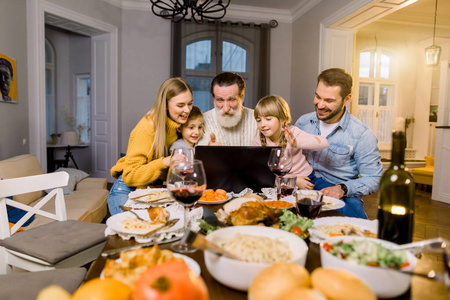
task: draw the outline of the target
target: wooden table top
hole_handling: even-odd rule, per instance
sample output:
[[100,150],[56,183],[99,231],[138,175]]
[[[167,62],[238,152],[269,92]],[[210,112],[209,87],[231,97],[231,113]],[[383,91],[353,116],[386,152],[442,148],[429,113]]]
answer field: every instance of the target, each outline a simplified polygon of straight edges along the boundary
[[[184,254],[195,260],[200,266],[201,270],[201,274],[208,288],[211,300],[226,300],[230,299],[237,300],[241,299],[243,300],[247,299],[247,293],[234,290],[223,285],[218,282],[211,276],[206,267],[204,262],[203,251],[200,250],[193,253]],[[433,300],[437,299],[440,300],[448,299],[449,295],[448,291],[443,282],[436,282],[415,276],[412,280],[411,289],[403,295],[394,299],[399,299],[428,300],[432,296]],[[321,266],[320,259],[320,252],[319,245],[313,243],[306,240],[309,247],[305,266],[307,270],[311,272],[316,268]],[[106,244],[104,250],[116,249],[136,244],[135,240],[123,240],[117,236],[109,236]],[[105,258],[100,257],[94,261],[88,271],[85,282],[100,276],[106,262]],[[422,261],[424,257],[418,260],[416,270],[427,271],[427,259]],[[336,211],[321,212],[320,217],[333,216],[343,216]],[[164,249],[169,248],[171,244],[161,244],[160,247]],[[207,206],[214,211],[218,207],[211,206]]]

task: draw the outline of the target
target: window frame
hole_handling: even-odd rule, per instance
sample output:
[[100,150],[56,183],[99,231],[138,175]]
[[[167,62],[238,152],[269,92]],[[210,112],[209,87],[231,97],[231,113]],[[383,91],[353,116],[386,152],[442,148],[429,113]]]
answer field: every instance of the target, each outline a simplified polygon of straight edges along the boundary
[[[45,49],[46,47],[45,56],[45,76],[47,77],[47,69],[51,77],[51,90],[48,92],[47,79],[45,78],[46,109],[46,138],[48,144],[52,142],[51,134],[57,134],[56,130],[56,113],[57,109],[56,104],[56,80],[55,76],[56,62],[56,56],[54,47],[50,41],[46,37],[45,42]],[[47,53],[47,46],[50,51],[51,57],[51,62],[48,62]],[[53,109],[50,113],[48,109],[50,105]]]
[[[392,142],[392,136],[386,132],[392,132],[394,120],[398,113],[398,90],[397,71],[398,65],[396,52],[383,47],[367,47],[358,51],[358,66],[357,70],[358,84],[354,86],[357,91],[354,91],[355,97],[353,102],[352,109],[356,112],[355,115],[360,119],[360,106],[373,107],[372,124],[367,124],[378,138],[378,145],[380,149],[390,149]],[[372,105],[363,105],[359,104],[359,88],[364,85],[374,85],[373,95],[374,97]],[[380,106],[380,88],[384,86],[391,86],[394,90],[392,95],[394,104],[393,106]],[[364,77],[360,77],[360,68],[361,62],[360,60],[361,54],[365,52],[376,53],[376,64],[374,63],[375,59],[375,55],[370,55],[369,77]],[[389,79],[381,78],[381,58],[383,54],[390,57]],[[380,112],[385,113],[390,111],[393,113],[393,118],[389,124],[385,122],[379,122]],[[380,126],[387,125],[389,128],[380,129]],[[370,77],[372,75],[376,75],[374,77]]]
[[[90,73],[85,73],[81,74],[75,74],[74,78],[75,82],[74,87],[75,111],[76,111],[75,120],[75,128],[79,135],[80,139],[80,143],[85,144],[90,144],[91,138],[91,130],[90,132],[92,114],[91,111],[92,111],[91,106],[92,105],[91,100],[91,95],[90,91],[91,87],[91,77]],[[89,105],[88,112],[89,114],[87,127],[81,133],[79,126],[85,123],[80,123],[79,108],[79,101],[81,97],[88,98]],[[78,95],[80,79],[81,80],[87,79],[85,78],[89,79],[89,91],[87,96],[82,96]]]

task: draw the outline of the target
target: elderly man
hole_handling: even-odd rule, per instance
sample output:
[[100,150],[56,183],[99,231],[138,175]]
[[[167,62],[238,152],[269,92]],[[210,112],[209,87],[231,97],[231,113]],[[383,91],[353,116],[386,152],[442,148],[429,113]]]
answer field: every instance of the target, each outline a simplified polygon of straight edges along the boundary
[[323,191],[325,195],[344,200],[346,206],[338,211],[348,216],[363,218],[367,218],[361,198],[378,190],[378,185],[382,170],[381,159],[377,145],[377,138],[367,126],[349,113],[345,106],[351,102],[352,77],[342,69],[333,68],[324,71],[318,76],[314,102],[315,112],[304,115],[298,119],[295,125],[306,132],[326,137],[330,146],[320,151],[303,151],[314,171],[310,176],[311,182],[315,185],[314,189]]
[[13,79],[13,71],[11,63],[7,60],[3,58],[0,58],[0,91],[2,95],[2,100],[5,101],[12,101],[12,100],[9,95],[10,87],[11,80]]
[[253,114],[253,110],[243,106],[245,90],[245,83],[241,76],[235,73],[227,72],[218,75],[214,78],[211,84],[211,93],[214,100],[214,108],[204,113],[204,123],[205,131],[203,136],[198,145],[214,145],[237,146],[251,146],[257,133],[257,125]]

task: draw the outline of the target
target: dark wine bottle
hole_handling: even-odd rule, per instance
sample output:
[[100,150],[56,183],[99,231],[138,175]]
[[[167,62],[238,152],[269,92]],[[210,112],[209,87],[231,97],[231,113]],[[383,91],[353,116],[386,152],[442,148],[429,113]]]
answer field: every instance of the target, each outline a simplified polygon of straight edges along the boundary
[[385,171],[380,179],[378,205],[378,237],[398,244],[403,244],[412,242],[414,219],[414,207],[415,185],[413,177],[404,164],[406,143],[405,128],[405,123],[403,118],[396,118],[394,129],[392,136],[392,147],[391,164],[388,170]]

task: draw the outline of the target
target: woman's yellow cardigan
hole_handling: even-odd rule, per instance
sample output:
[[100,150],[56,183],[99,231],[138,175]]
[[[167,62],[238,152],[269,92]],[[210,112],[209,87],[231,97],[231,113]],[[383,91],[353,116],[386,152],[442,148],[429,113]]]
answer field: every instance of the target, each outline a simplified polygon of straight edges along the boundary
[[[154,140],[155,134],[155,130],[148,116],[144,116],[133,130],[130,135],[127,152],[125,156],[119,159],[115,166],[112,167],[111,174],[114,178],[118,178],[121,174],[123,180],[126,185],[132,187],[145,186],[154,182],[158,179],[164,179],[167,168],[163,162],[163,157],[151,160],[155,150],[151,150]],[[166,117],[166,143],[167,149],[177,138],[177,129],[182,125]]]

